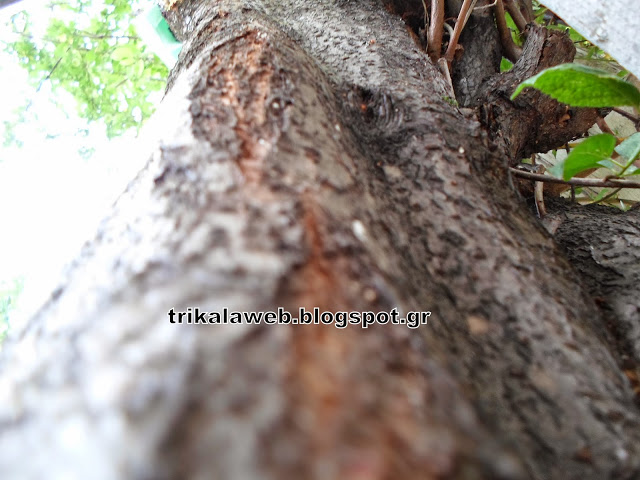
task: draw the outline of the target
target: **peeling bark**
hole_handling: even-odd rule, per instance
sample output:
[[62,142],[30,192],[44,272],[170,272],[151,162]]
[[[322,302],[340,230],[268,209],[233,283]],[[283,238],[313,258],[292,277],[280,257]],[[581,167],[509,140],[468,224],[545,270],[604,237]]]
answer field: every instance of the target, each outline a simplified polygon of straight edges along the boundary
[[[0,478],[219,478],[245,480],[262,478],[489,479],[634,479],[640,475],[640,413],[599,309],[562,251],[508,186],[507,152],[492,140],[474,115],[464,115],[447,101],[447,87],[439,73],[406,32],[405,24],[376,1],[224,0],[213,2],[186,1],[167,17],[186,45],[155,127],[167,129],[148,164],[128,188],[43,310],[5,345],[0,362]],[[167,311],[189,309],[258,311],[317,307],[333,311],[432,311],[429,323],[413,331],[405,326],[379,325],[368,329],[319,326],[187,325],[170,324]]]

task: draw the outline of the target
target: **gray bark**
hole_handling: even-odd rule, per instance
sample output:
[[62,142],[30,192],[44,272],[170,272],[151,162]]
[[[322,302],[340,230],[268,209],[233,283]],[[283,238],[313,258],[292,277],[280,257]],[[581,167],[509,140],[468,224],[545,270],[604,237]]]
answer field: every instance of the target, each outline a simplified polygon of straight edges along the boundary
[[0,9],[4,8],[16,3],[21,0],[0,0]]
[[[462,113],[447,100],[447,88],[437,69],[411,39],[399,17],[388,13],[378,1],[300,0],[222,0],[214,3],[187,1],[168,14],[172,27],[187,42],[155,127],[166,131],[146,167],[127,189],[43,310],[7,342],[0,359],[0,478],[277,479],[373,478],[380,479],[634,479],[640,475],[640,417],[631,385],[602,314],[565,255],[508,184],[506,151],[491,140],[472,112]],[[429,324],[412,331],[405,326],[380,325],[367,329],[318,326],[179,325],[168,322],[169,309],[273,311],[280,306],[293,312],[302,307],[336,311],[432,311]]]
[[636,394],[640,394],[637,370],[640,363],[640,266],[640,211],[636,209],[626,212],[601,206],[579,207],[568,203],[555,201],[553,205],[553,213],[545,218],[544,223],[566,252],[568,257],[577,268],[580,278],[595,299],[603,313],[606,327],[618,343],[617,351],[621,353],[623,367],[632,382]]

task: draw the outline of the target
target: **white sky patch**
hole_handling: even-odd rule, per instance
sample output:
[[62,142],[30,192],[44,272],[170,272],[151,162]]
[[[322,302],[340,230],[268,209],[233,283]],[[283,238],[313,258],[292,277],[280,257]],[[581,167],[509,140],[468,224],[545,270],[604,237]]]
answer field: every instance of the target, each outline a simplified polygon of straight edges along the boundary
[[[25,277],[25,289],[11,318],[23,318],[33,313],[49,295],[59,280],[62,268],[76,256],[84,242],[93,237],[99,223],[115,200],[146,161],[148,148],[130,134],[109,142],[101,123],[89,124],[77,116],[75,100],[62,90],[51,93],[48,83],[44,83],[39,92],[27,82],[27,74],[10,55],[0,51],[0,133],[4,133],[4,120],[15,121],[14,110],[22,108],[31,101],[26,123],[16,126],[17,137],[24,140],[24,147],[3,147],[0,139],[0,215],[2,230],[0,237],[0,282],[20,276]],[[4,24],[17,9],[29,8],[34,25],[47,25],[52,13],[39,2],[23,0],[14,6],[0,11],[0,32],[8,28]],[[82,147],[95,149],[96,153],[87,161],[79,153]],[[87,136],[77,135],[78,129],[87,129]]]

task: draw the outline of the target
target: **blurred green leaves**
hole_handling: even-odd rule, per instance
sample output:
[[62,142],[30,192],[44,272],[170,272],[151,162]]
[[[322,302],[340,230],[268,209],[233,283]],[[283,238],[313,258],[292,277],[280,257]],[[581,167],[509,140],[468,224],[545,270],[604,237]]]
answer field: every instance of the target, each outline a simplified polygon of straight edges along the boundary
[[30,80],[34,87],[39,90],[45,82],[50,82],[53,92],[62,89],[70,93],[76,101],[78,115],[91,122],[100,121],[104,123],[109,138],[120,135],[131,128],[138,130],[142,124],[153,112],[155,105],[149,95],[164,88],[168,71],[165,65],[151,53],[147,51],[132,25],[136,3],[123,0],[72,0],[68,1],[54,1],[47,7],[51,17],[46,30],[38,32],[28,13],[20,12],[12,17],[13,41],[4,44],[3,49],[11,54],[28,71]]

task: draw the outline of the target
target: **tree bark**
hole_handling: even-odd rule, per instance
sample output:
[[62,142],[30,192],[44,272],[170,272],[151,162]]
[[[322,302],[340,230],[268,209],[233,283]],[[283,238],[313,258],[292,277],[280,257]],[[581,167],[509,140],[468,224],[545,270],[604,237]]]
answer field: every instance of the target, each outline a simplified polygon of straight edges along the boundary
[[[129,186],[42,311],[4,345],[0,366],[0,478],[276,479],[635,479],[640,475],[640,416],[617,343],[593,297],[565,254],[509,185],[509,142],[495,141],[473,112],[452,106],[444,78],[408,34],[403,21],[376,0],[226,0],[207,2],[185,0],[167,15],[174,31],[186,44],[154,126],[163,136],[145,168]],[[168,311],[195,313],[195,307],[207,312],[318,309],[322,311],[431,311],[428,324],[412,330],[403,325],[348,326],[171,324]]]
[[626,212],[597,205],[581,207],[557,200],[552,203],[552,213],[545,218],[544,222],[550,232],[565,250],[569,259],[576,267],[583,282],[604,315],[605,324],[618,344],[617,349],[622,358],[622,365],[632,384],[636,394],[640,399],[640,384],[638,380],[638,368],[640,361],[640,281],[638,233],[640,229],[640,213],[637,209]]
[[7,7],[21,0],[0,0],[0,9]]

